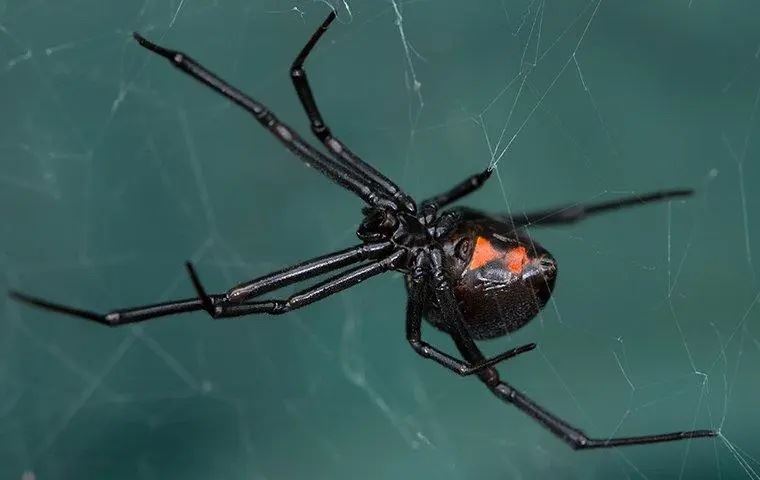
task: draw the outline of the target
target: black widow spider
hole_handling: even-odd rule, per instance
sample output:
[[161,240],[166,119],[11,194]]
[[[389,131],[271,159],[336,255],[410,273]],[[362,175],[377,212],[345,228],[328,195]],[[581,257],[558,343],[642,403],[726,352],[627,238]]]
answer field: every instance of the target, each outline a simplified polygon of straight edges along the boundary
[[[496,397],[517,407],[576,450],[662,442],[717,435],[713,430],[698,430],[632,437],[594,439],[546,410],[501,379],[494,366],[500,362],[536,348],[532,342],[486,360],[474,341],[507,335],[533,319],[550,298],[557,274],[556,262],[549,252],[527,236],[523,227],[553,224],[571,224],[594,214],[692,194],[691,190],[662,191],[601,203],[563,207],[515,216],[493,216],[469,208],[440,209],[479,189],[492,174],[491,168],[471,176],[446,192],[425,201],[420,206],[388,178],[363,161],[334,136],[321,118],[302,64],[335,17],[331,12],[294,60],[289,74],[311,124],[311,130],[332,155],[328,157],[306,142],[264,106],[232,86],[183,53],[158,46],[134,32],[134,37],[142,47],[169,60],[174,66],[246,110],[300,159],[367,203],[363,210],[364,218],[356,233],[363,243],[240,284],[221,294],[207,294],[190,262],[186,266],[197,296],[189,299],[113,311],[104,315],[66,306],[17,292],[9,293],[15,299],[37,307],[90,320],[108,326],[118,326],[170,315],[202,310],[217,319],[252,314],[282,314],[314,303],[374,276],[393,270],[404,273],[409,297],[406,318],[406,337],[415,352],[462,376],[475,374]],[[456,358],[421,340],[422,318],[451,336],[463,359]],[[283,300],[253,300],[280,288],[355,264],[359,264]]]

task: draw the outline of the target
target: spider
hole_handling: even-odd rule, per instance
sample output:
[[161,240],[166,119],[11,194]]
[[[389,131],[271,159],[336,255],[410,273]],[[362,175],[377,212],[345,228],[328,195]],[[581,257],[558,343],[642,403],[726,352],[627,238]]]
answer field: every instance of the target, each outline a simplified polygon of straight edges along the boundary
[[[461,376],[475,375],[499,400],[517,407],[575,450],[655,443],[717,435],[716,431],[700,430],[617,438],[593,438],[546,410],[501,378],[494,365],[536,348],[533,342],[486,359],[474,341],[505,336],[531,321],[548,301],[557,277],[557,263],[550,253],[527,235],[524,227],[575,223],[591,215],[692,194],[688,189],[660,191],[596,204],[578,204],[512,216],[491,215],[469,208],[442,209],[482,187],[491,176],[493,167],[471,176],[445,192],[419,204],[384,175],[362,160],[329,131],[317,106],[302,64],[335,18],[333,11],[312,35],[293,63],[289,74],[310,122],[312,131],[331,155],[327,155],[308,143],[260,103],[234,87],[185,54],[153,43],[137,33],[132,34],[140,46],[170,61],[176,68],[240,106],[301,160],[366,203],[357,233],[360,245],[321,256],[235,286],[224,293],[208,294],[191,263],[185,265],[197,296],[192,298],[113,311],[103,315],[11,291],[10,297],[33,306],[114,327],[187,312],[204,311],[215,319],[254,314],[282,314],[311,304],[385,272],[396,271],[403,273],[407,289],[406,338],[416,353]],[[422,318],[451,337],[462,357],[459,359],[422,340]],[[287,298],[260,300],[261,295],[337,270],[342,271]]]

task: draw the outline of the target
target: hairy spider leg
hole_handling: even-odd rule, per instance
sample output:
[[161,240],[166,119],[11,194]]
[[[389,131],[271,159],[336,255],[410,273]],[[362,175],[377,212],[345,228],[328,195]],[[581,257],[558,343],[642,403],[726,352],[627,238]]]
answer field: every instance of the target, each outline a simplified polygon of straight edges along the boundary
[[290,70],[290,75],[302,105],[310,121],[312,131],[326,148],[340,159],[344,165],[357,171],[382,188],[401,207],[412,213],[416,213],[416,205],[413,199],[389,179],[373,167],[365,162],[338,139],[332,135],[330,128],[324,122],[315,100],[303,65],[313,48],[332,22],[336,17],[335,11],[331,11],[329,15],[311,37],[295,59]]

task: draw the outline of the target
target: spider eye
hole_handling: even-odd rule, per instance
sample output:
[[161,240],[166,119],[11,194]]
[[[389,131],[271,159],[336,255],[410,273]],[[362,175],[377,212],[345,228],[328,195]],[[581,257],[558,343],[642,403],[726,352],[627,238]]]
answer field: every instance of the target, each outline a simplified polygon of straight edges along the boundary
[[466,237],[457,242],[455,249],[455,253],[457,257],[464,261],[468,261],[472,254],[472,241]]

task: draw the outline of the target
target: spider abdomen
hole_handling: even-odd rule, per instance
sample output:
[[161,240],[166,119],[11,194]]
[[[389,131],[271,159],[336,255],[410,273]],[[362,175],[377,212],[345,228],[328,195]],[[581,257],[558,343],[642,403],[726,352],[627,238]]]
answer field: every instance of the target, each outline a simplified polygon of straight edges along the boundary
[[[499,337],[514,331],[526,324],[536,316],[549,298],[548,294],[537,294],[530,286],[517,284],[505,285],[487,285],[480,283],[464,282],[453,289],[459,304],[463,319],[473,339],[481,340]],[[448,328],[444,321],[439,306],[434,298],[434,292],[430,291],[427,295],[428,301],[424,310],[424,315],[427,321],[437,328],[448,332]],[[551,286],[547,284],[547,290],[551,291]]]
[[[556,262],[546,249],[511,226],[468,209],[462,209],[460,223],[445,239],[444,250],[447,254],[447,275],[460,308],[463,320],[473,339],[487,339],[502,336],[518,329],[535,317],[551,296],[557,273]],[[436,299],[434,289],[428,291],[424,314],[427,321],[436,327],[445,331],[449,330]]]

